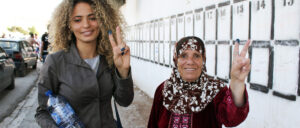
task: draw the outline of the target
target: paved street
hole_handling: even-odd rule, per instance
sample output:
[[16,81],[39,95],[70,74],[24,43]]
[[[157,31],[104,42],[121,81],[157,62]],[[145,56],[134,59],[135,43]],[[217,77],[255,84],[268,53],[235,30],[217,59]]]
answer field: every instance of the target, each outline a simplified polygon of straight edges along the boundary
[[[12,90],[5,90],[1,91],[0,96],[0,122],[7,116],[17,107],[18,103],[22,101],[30,91],[35,84],[35,83],[37,79],[37,70],[29,70],[26,76],[22,77],[16,77],[15,80],[15,88]],[[1,128],[1,124],[0,126]]]
[[[39,128],[39,127],[36,123],[34,118],[35,112],[35,110],[37,106],[37,88],[36,83],[31,89],[30,87],[31,91],[28,94],[24,99],[24,100],[20,102],[14,104],[17,104],[17,108],[8,116],[1,122],[0,123],[0,128]],[[135,95],[133,103],[128,107],[122,107],[118,106],[118,108],[121,120],[122,123],[124,128],[146,128],[147,123],[150,111],[152,104],[152,99],[147,96],[140,90],[135,86],[134,91],[135,89]],[[36,71],[32,71],[28,76],[32,75],[36,77],[37,77],[37,71]],[[36,82],[36,78],[32,80],[35,80],[32,82]],[[37,70],[42,66],[39,65]]]
[[17,108],[15,109],[11,115],[7,117],[0,123],[0,127],[9,128],[38,128],[40,127],[36,124],[34,119],[35,109],[37,106],[37,88],[38,87],[34,86],[31,91],[22,102],[19,103]]
[[121,120],[124,128],[146,128],[147,126],[148,120],[150,113],[152,105],[153,100],[150,98],[143,92],[135,86],[134,91],[134,99],[132,104],[128,107],[118,107],[118,112],[119,110]]

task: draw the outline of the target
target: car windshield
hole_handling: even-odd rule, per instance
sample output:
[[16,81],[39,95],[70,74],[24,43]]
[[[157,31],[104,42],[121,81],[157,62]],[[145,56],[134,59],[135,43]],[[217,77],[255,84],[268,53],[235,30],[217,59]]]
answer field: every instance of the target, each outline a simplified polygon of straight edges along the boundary
[[18,44],[19,43],[15,42],[10,41],[12,42],[8,41],[0,41],[0,47],[4,48],[2,49],[7,49],[14,50],[18,51],[19,47],[18,48]]

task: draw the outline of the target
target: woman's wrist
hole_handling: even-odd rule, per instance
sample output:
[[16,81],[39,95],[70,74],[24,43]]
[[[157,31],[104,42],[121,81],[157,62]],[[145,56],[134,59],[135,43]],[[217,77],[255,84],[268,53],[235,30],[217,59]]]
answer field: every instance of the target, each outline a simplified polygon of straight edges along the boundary
[[130,68],[117,68],[118,71],[121,78],[124,79],[128,77],[129,69]]
[[234,102],[237,107],[242,107],[240,106],[244,105],[245,101],[243,100],[245,99],[244,95],[245,87],[245,83],[242,81],[237,81],[233,80],[231,81],[230,82],[230,87],[234,101]]

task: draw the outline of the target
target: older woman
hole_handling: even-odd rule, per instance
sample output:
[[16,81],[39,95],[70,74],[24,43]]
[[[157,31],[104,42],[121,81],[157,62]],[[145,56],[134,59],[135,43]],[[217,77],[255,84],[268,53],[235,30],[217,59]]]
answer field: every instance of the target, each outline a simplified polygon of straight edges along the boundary
[[35,117],[37,122],[42,128],[57,127],[47,110],[46,105],[48,99],[44,93],[49,90],[66,98],[75,111],[79,118],[87,128],[112,128],[116,127],[112,112],[111,103],[112,96],[121,106],[127,106],[133,101],[133,84],[130,71],[130,50],[122,40],[122,32],[119,26],[122,21],[116,11],[104,0],[63,0],[56,10],[51,21],[49,34],[50,40],[54,53],[48,55],[46,61],[43,66],[40,73],[40,77],[38,81],[38,101],[39,105]]
[[240,54],[239,53],[239,44],[235,43],[233,59],[233,63],[231,71],[230,90],[224,83],[219,80],[208,77],[206,71],[205,60],[206,60],[204,43],[198,37],[185,37],[177,43],[173,60],[175,65],[171,77],[158,86],[156,90],[150,117],[148,124],[148,128],[221,128],[223,123],[226,126],[236,126],[246,119],[249,110],[249,106],[247,94],[245,87],[244,81],[250,70],[250,59],[245,58],[250,41],[247,42]]

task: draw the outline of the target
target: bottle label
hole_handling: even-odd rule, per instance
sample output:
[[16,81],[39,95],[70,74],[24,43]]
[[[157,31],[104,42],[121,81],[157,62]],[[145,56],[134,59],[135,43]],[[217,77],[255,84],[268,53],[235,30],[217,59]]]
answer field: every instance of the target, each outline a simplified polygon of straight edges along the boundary
[[61,119],[57,113],[53,112],[52,114],[51,112],[51,117],[53,118],[56,123],[56,124],[60,124],[61,123]]

